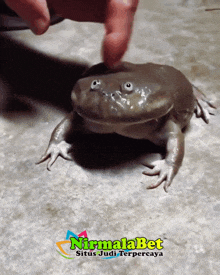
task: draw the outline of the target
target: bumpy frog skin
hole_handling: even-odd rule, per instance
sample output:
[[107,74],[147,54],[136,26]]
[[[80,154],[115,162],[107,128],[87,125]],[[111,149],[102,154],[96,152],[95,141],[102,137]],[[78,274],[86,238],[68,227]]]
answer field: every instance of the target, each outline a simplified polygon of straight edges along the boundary
[[90,68],[76,84],[73,89],[71,97],[73,105],[73,111],[57,125],[52,134],[48,148],[46,152],[39,162],[40,163],[50,158],[47,167],[49,171],[59,155],[68,160],[72,159],[69,153],[71,146],[68,142],[69,136],[78,131],[85,133],[114,133],[131,138],[138,139],[146,139],[160,146],[166,146],[166,154],[165,159],[156,161],[149,164],[143,164],[149,167],[143,174],[150,175],[159,175],[157,182],[147,188],[155,188],[163,182],[165,191],[166,191],[180,167],[184,156],[184,135],[182,131],[189,123],[194,112],[208,124],[209,113],[208,107],[214,107],[199,90],[192,85],[181,72],[170,66],[149,63],[145,64],[135,64],[124,62],[113,69],[109,69],[102,63],[96,65]]

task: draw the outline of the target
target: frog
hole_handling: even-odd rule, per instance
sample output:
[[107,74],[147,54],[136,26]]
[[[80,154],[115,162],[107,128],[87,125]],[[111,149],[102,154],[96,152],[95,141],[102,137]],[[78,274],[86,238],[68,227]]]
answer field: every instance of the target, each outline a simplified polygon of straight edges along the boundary
[[122,62],[113,68],[106,67],[104,63],[97,64],[88,69],[76,83],[73,88],[71,96],[73,111],[64,118],[56,127],[52,133],[48,147],[45,153],[41,158],[38,163],[42,163],[48,159],[47,168],[49,171],[59,155],[67,160],[72,160],[71,152],[72,142],[70,138],[80,133],[87,134],[91,133],[100,134],[116,134],[135,139],[143,139],[151,142],[158,146],[164,147],[166,152],[165,158],[151,161],[150,163],[147,159],[141,163],[146,167],[142,174],[152,176],[158,175],[157,181],[146,188],[153,189],[164,183],[164,189],[167,193],[170,185],[182,164],[184,153],[184,130],[189,124],[194,113],[208,124],[209,120],[210,109],[215,107],[198,88],[191,84],[182,72],[171,66],[152,63],[136,64],[126,62]]

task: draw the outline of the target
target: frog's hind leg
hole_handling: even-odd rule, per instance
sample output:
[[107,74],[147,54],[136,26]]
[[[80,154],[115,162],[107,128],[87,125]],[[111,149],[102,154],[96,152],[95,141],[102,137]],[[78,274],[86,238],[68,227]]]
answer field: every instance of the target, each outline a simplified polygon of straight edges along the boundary
[[193,93],[196,99],[195,109],[194,111],[196,115],[197,118],[201,117],[208,125],[209,121],[210,115],[215,115],[215,111],[216,107],[205,95],[202,91],[192,84]]

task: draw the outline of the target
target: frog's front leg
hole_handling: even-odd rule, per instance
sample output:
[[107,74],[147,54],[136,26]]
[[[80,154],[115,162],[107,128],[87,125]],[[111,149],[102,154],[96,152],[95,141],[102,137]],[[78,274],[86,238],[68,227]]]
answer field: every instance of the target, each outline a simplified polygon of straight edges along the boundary
[[152,165],[145,164],[146,166],[153,167],[153,169],[149,169],[142,174],[153,176],[154,175],[159,175],[158,179],[156,183],[149,186],[148,189],[152,189],[158,187],[164,181],[164,189],[166,192],[172,181],[174,177],[177,173],[181,165],[183,159],[184,153],[184,136],[179,125],[172,121],[168,121],[163,129],[163,133],[162,134],[167,136],[166,139],[166,157],[162,160],[157,160],[150,164]]
[[59,155],[68,160],[72,160],[72,158],[69,152],[71,148],[71,144],[67,142],[69,137],[70,137],[74,130],[74,120],[75,116],[74,112],[72,112],[63,119],[56,127],[52,133],[50,141],[47,149],[45,153],[37,163],[38,164],[43,162],[50,158],[50,159],[47,165],[47,169],[50,170],[51,167],[54,163],[58,157]]

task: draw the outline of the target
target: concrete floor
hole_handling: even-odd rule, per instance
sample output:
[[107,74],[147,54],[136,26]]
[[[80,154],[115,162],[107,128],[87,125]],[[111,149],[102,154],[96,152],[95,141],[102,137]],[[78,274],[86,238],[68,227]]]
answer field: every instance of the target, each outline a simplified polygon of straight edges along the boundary
[[[212,116],[208,125],[193,116],[190,127],[186,134],[186,144],[184,161],[167,194],[161,186],[154,190],[147,190],[146,185],[155,182],[156,178],[142,175],[143,168],[135,159],[141,155],[143,143],[115,137],[94,138],[81,140],[77,146],[76,160],[71,162],[59,158],[50,172],[46,170],[46,164],[34,165],[46,149],[52,130],[71,108],[70,97],[71,88],[84,69],[93,64],[100,62],[101,43],[104,31],[102,25],[89,23],[79,23],[67,20],[51,27],[47,33],[39,37],[33,35],[29,30],[1,33],[1,56],[2,94],[0,124],[0,171],[1,175],[0,180],[0,220],[0,266],[1,274],[137,274],[203,274],[220,274],[220,251],[219,247],[220,231],[220,192],[219,177],[220,115]],[[129,49],[123,60],[138,63],[151,62],[171,65],[180,70],[211,99],[219,106],[220,76],[220,11],[205,12],[205,6],[160,5],[159,1],[149,7],[142,1],[137,12],[134,30]],[[77,235],[86,230],[89,240],[117,240],[123,238],[145,237],[150,240],[163,239],[163,256],[127,256],[110,259],[103,259],[99,256],[93,257],[76,257],[67,244],[63,246],[64,250],[73,253],[75,259],[66,259],[59,254],[56,242],[64,241],[68,230]]]

